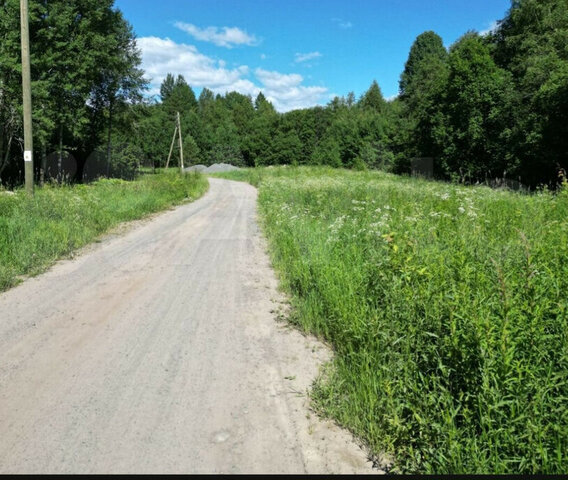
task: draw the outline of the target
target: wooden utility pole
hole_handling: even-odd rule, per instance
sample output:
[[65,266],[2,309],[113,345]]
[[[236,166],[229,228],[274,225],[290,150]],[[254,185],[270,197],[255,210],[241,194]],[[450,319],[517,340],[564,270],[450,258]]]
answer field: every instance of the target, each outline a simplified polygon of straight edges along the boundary
[[177,127],[179,134],[179,138],[180,158],[180,172],[183,173],[184,164],[183,159],[183,144],[181,128],[180,115],[178,111],[177,114]]
[[181,125],[179,112],[176,112],[176,125],[173,136],[165,168],[166,170],[169,166],[169,163],[171,158],[176,136],[176,134],[179,134],[179,138],[180,160],[180,170],[183,172],[184,165],[183,160],[183,143],[181,129]]
[[175,141],[175,139],[177,132],[177,123],[175,128],[169,152],[165,168],[166,170],[169,166],[169,164]]
[[32,126],[31,84],[30,63],[29,33],[28,12],[28,0],[20,0],[21,40],[22,68],[23,108],[24,138],[24,157],[25,179],[25,187],[27,192],[33,195],[34,191],[33,147]]

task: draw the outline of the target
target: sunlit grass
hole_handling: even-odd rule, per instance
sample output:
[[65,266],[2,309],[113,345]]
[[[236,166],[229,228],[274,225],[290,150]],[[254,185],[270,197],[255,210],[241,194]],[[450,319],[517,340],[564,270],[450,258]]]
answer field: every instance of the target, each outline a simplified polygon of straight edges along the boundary
[[30,197],[22,189],[15,192],[0,191],[0,292],[16,284],[19,276],[36,274],[44,270],[56,260],[91,241],[104,232],[121,222],[140,218],[145,215],[200,196],[208,189],[207,179],[199,175],[181,175],[169,172],[164,174],[146,175],[135,181],[126,181],[114,179],[100,180],[92,184],[69,186],[47,186],[36,189],[35,197]]
[[313,168],[278,168],[237,171],[225,177],[251,181],[260,187],[259,204],[274,263],[285,289],[289,291],[294,305],[292,321],[330,341],[336,355],[326,375],[319,379],[313,393],[316,407],[363,437],[375,452],[391,454],[396,471],[430,473],[566,473],[568,463],[568,191],[555,195],[545,192],[529,195],[397,177],[379,172],[355,172]]

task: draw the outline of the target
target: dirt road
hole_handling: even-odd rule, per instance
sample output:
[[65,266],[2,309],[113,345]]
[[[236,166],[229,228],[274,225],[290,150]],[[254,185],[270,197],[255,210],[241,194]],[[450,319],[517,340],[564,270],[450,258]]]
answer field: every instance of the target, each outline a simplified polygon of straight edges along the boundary
[[0,295],[0,473],[323,473],[376,472],[349,434],[316,419],[306,408],[306,390],[329,354],[322,345],[291,330],[276,319],[281,300],[256,222],[256,190],[247,184],[211,179],[209,192],[203,198],[140,223],[121,234],[110,236],[73,259],[58,263],[50,271]]

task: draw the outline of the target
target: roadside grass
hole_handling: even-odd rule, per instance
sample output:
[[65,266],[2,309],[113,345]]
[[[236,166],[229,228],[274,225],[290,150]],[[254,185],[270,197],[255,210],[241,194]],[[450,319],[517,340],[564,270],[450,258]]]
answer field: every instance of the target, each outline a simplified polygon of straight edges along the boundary
[[153,175],[145,175],[135,181],[126,181],[115,179],[102,179],[89,185],[59,186],[47,186],[37,189],[33,197],[27,195],[23,189],[12,192],[0,191],[0,292],[17,284],[21,275],[35,275],[45,270],[58,259],[94,240],[100,235],[121,222],[140,218],[173,205],[198,198],[209,188],[205,177],[193,174],[182,175],[172,172]]
[[469,187],[398,177],[384,173],[289,167],[238,171],[218,175],[259,185],[259,205],[274,264],[284,288],[291,293],[293,323],[328,340],[335,350],[334,361],[312,390],[315,408],[364,438],[376,454],[387,454],[394,459],[393,472],[443,474],[566,473],[568,464],[568,188],[556,195],[546,192],[525,195],[481,187]]

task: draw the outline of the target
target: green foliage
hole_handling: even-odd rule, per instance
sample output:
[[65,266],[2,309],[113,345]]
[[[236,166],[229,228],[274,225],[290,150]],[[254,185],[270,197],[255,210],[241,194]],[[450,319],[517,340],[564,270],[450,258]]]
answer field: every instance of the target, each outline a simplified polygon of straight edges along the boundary
[[[113,0],[87,0],[80,2],[31,0],[29,4],[30,16],[30,34],[31,52],[32,97],[36,159],[41,151],[65,150],[72,153],[77,162],[77,180],[81,180],[84,163],[89,155],[107,139],[111,137],[113,117],[140,99],[140,93],[146,83],[139,68],[140,60],[132,29],[119,10],[113,8]],[[19,29],[19,1],[9,0],[0,4],[0,135],[0,171],[5,168],[13,175],[20,167],[21,155],[14,139],[22,137],[20,115],[21,91]]]
[[568,467],[568,299],[568,197],[563,189],[557,196],[547,192],[525,195],[479,187],[467,187],[399,177],[377,172],[355,172],[317,168],[282,168],[278,169],[241,171],[223,176],[260,182],[259,203],[273,261],[285,289],[292,294],[292,321],[304,329],[320,335],[334,347],[334,361],[318,381],[312,396],[318,409],[364,438],[377,455],[386,454],[392,458],[395,472],[441,474],[564,473]]
[[[32,63],[34,118],[38,153],[59,151],[62,157],[71,154],[77,159],[78,180],[89,153],[106,147],[108,165],[112,164],[113,142],[134,144],[146,165],[163,166],[175,127],[176,112],[180,113],[183,138],[189,135],[193,161],[233,163],[237,165],[323,164],[353,168],[375,168],[404,174],[411,173],[411,160],[416,157],[433,157],[436,177],[471,183],[504,178],[517,180],[533,188],[544,183],[556,188],[558,172],[567,168],[568,132],[568,5],[565,0],[515,0],[495,32],[482,36],[468,32],[447,51],[441,38],[433,31],[422,32],[413,43],[400,78],[400,97],[386,102],[375,80],[356,102],[354,92],[332,99],[327,106],[279,113],[261,91],[255,98],[232,91],[221,95],[203,87],[198,100],[182,75],[167,74],[161,86],[159,103],[140,99],[146,85],[132,28],[111,0],[75,2],[31,0],[31,42],[45,47],[33,52]],[[18,16],[18,0],[7,0],[0,5],[0,126],[0,178],[16,178],[21,167],[19,144],[21,133]],[[179,147],[175,144],[173,156],[179,159]]]
[[447,57],[447,53],[441,37],[432,31],[427,31],[418,36],[411,47],[408,58],[401,76],[399,84],[401,97],[412,101],[413,97],[419,97],[427,93],[431,89],[428,84],[431,80],[425,70],[432,65],[440,67],[444,64]]
[[331,136],[327,136],[316,148],[312,156],[312,163],[316,165],[329,165],[333,167],[341,167],[341,153],[339,144],[335,138]]
[[412,46],[400,80],[400,96],[403,108],[400,113],[407,118],[405,127],[410,129],[410,135],[399,141],[404,142],[404,151],[410,157],[437,157],[441,154],[440,146],[443,142],[444,127],[442,123],[443,116],[440,112],[443,97],[447,84],[447,63],[448,55],[440,37],[431,30],[418,36]]
[[192,136],[189,134],[185,136],[183,143],[184,155],[184,159],[187,159],[185,163],[192,164],[196,164],[200,163],[200,156],[201,152],[197,144]]
[[281,164],[298,164],[298,160],[301,156],[302,144],[297,134],[293,131],[283,132],[284,131],[279,131],[274,139],[273,139],[271,148],[273,153],[270,156],[270,163],[274,165]]
[[193,109],[197,108],[197,101],[194,93],[190,86],[187,83],[182,75],[179,75],[173,83],[172,82],[173,75],[168,74],[161,87],[160,90],[162,97],[162,105],[165,111],[171,118],[173,120],[177,112],[181,114],[191,111]]
[[110,177],[131,180],[135,179],[137,173],[140,169],[140,165],[142,156],[142,152],[140,148],[133,143],[129,143],[125,144],[118,144],[113,147],[109,175]]
[[491,57],[488,46],[484,44],[482,38],[474,34],[468,34],[453,45],[449,56],[447,85],[441,98],[442,125],[436,133],[438,142],[442,151],[441,160],[448,175],[459,174],[462,179],[504,178],[507,172],[516,171],[515,159],[509,154],[512,135],[511,126],[514,121],[514,87],[510,73],[498,67]]
[[[386,105],[385,101],[379,86],[375,79],[372,84],[359,101],[359,105],[364,109],[370,109],[379,114],[384,112]],[[349,107],[352,101],[348,101],[347,104]]]
[[568,149],[568,52],[566,48],[568,41],[568,3],[564,0],[519,0],[514,2],[492,39],[494,46],[494,56],[498,64],[512,73],[520,101],[515,113],[514,125],[518,132],[514,152],[519,158],[521,163],[519,173],[524,178],[530,179],[531,183],[548,182],[556,177],[559,168],[568,168],[566,153]]

